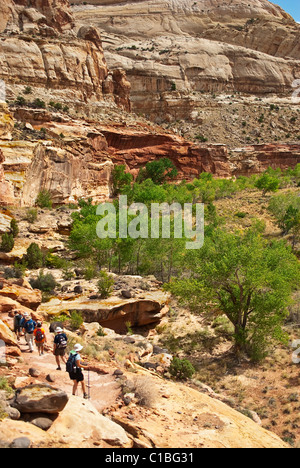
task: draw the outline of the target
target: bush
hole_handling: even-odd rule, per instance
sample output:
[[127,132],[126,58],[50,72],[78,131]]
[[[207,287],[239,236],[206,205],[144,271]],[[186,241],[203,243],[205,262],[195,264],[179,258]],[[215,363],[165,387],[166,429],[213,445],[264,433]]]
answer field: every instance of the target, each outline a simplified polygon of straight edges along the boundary
[[37,269],[42,267],[44,262],[44,257],[42,252],[38,245],[36,243],[32,243],[28,248],[24,259],[27,264],[28,268],[33,269]]
[[153,379],[149,377],[138,377],[135,382],[135,395],[140,405],[150,408],[154,406],[157,400],[158,396],[158,391],[156,387],[153,383]]
[[37,220],[38,213],[36,208],[31,208],[27,210],[25,218],[28,222],[32,224],[33,223]]
[[101,271],[99,277],[100,275],[100,278],[98,282],[98,288],[101,298],[104,299],[109,297],[113,290],[114,280],[112,276],[103,271]]
[[23,265],[16,263],[15,263],[14,267],[6,267],[4,270],[4,276],[6,279],[13,278],[22,278],[24,275],[26,267]]
[[12,234],[4,233],[2,237],[2,244],[1,242],[0,250],[3,252],[7,252],[7,253],[12,251],[14,247],[14,238]]
[[70,326],[72,330],[76,330],[80,328],[83,323],[83,319],[80,313],[76,311],[72,311],[71,314]]
[[53,291],[57,285],[56,281],[51,273],[44,274],[43,272],[40,272],[38,277],[35,279],[31,279],[29,280],[31,285],[34,289],[38,289],[44,292],[48,292],[49,293]]
[[38,98],[37,98],[33,101],[32,106],[35,108],[41,109],[45,109],[46,107],[46,106],[45,102]]
[[16,100],[15,101],[15,105],[20,106],[25,106],[27,104],[26,99],[22,96],[18,96]]
[[171,363],[169,371],[172,376],[176,379],[181,380],[185,380],[189,379],[194,375],[195,371],[195,369],[191,363],[191,362],[186,359],[181,359],[174,357]]
[[45,208],[52,209],[52,201],[50,192],[45,189],[44,189],[40,191],[36,200],[36,205],[40,207],[41,208]]
[[17,222],[15,219],[12,219],[10,225],[11,234],[12,234],[15,239],[18,236],[19,232],[19,230]]

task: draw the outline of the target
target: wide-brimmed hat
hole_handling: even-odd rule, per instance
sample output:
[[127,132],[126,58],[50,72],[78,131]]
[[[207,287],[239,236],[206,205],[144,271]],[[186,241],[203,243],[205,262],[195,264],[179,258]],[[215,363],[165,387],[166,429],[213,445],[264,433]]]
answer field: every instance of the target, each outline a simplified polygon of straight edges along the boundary
[[55,333],[59,333],[63,332],[63,329],[59,327],[58,326],[55,330]]
[[74,347],[74,351],[78,352],[82,350],[83,348],[83,346],[79,344],[76,344]]

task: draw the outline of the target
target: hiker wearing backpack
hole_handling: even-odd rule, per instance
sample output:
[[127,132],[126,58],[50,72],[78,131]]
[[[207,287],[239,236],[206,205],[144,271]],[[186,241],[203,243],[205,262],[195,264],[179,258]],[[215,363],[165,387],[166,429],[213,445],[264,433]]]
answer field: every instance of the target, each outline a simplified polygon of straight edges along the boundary
[[19,340],[20,342],[21,331],[22,333],[22,328],[21,323],[22,325],[23,318],[22,314],[16,310],[14,313],[14,333],[16,334],[18,342]]
[[42,328],[42,324],[43,323],[39,322],[37,323],[37,327],[34,331],[35,343],[36,345],[40,356],[44,354],[44,345],[46,342],[46,333],[44,329]]
[[66,370],[69,374],[71,380],[73,380],[73,395],[76,395],[77,390],[79,381],[81,384],[84,399],[88,399],[88,395],[86,392],[86,388],[84,380],[84,376],[82,370],[83,369],[88,370],[88,366],[85,366],[82,362],[81,357],[79,353],[83,348],[83,346],[79,344],[76,344],[71,352],[68,360],[66,366]]
[[25,333],[25,338],[26,342],[29,347],[30,353],[32,353],[34,349],[34,331],[36,327],[36,323],[32,320],[31,316],[27,313],[24,313],[24,318],[21,325]]
[[55,330],[56,335],[54,339],[54,344],[53,353],[56,359],[57,367],[58,365],[57,370],[61,370],[60,361],[61,358],[62,362],[66,364],[66,360],[65,356],[66,352],[67,344],[68,339],[62,328],[58,327]]

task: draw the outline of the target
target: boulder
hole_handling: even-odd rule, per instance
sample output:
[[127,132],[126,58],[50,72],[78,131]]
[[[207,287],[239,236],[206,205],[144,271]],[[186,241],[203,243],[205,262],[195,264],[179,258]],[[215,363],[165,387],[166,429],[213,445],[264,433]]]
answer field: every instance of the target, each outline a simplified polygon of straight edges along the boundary
[[125,299],[118,296],[111,296],[110,298],[103,300],[96,299],[92,300],[84,295],[74,298],[74,300],[62,300],[58,298],[53,298],[47,303],[41,304],[37,311],[39,315],[50,319],[56,315],[60,314],[62,310],[71,312],[76,310],[81,313],[85,322],[89,323],[96,322],[105,328],[111,329],[118,333],[127,333],[126,322],[130,322],[133,327],[159,323],[162,318],[168,313],[169,309],[167,304],[170,296],[162,291],[158,290],[143,294],[143,298],[139,298]]
[[22,413],[40,413],[55,414],[61,412],[65,407],[68,401],[68,395],[63,391],[44,384],[38,384],[34,385],[30,385],[17,390],[15,398],[12,404],[12,406],[18,409]]
[[13,440],[10,446],[10,448],[14,448],[25,449],[30,448],[31,444],[31,440],[29,438],[25,437],[20,437]]
[[16,440],[16,436],[22,434],[22,438],[26,438],[30,441],[31,445],[39,446],[41,444],[49,444],[53,443],[53,439],[49,437],[45,431],[32,424],[27,424],[29,423],[20,420],[16,421],[7,418],[0,422],[0,439],[1,447],[11,447],[11,443],[16,448],[20,446],[24,442]]
[[42,295],[40,290],[34,290],[30,287],[25,287],[25,285],[14,284],[13,282],[5,280],[1,280],[3,283],[3,287],[0,291],[0,296],[5,296],[3,297],[9,298],[16,301],[23,306],[33,310],[36,310],[41,303],[42,299]]
[[75,397],[71,396],[66,406],[52,425],[48,432],[49,435],[54,435],[63,439],[69,445],[75,447],[82,447],[95,442],[104,441],[112,446],[121,447],[130,447],[131,443],[123,428],[110,420],[99,413],[90,401],[86,400],[82,400]]
[[5,323],[1,320],[0,321],[0,340],[2,340],[6,345],[10,346],[14,346],[19,347],[16,336]]

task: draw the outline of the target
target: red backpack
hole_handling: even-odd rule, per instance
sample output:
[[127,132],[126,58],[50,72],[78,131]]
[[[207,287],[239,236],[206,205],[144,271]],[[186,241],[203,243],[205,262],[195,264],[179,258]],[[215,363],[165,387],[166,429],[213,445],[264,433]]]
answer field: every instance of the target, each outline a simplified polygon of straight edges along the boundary
[[42,330],[41,329],[37,329],[35,338],[36,342],[43,342],[43,341],[45,337],[45,336]]

